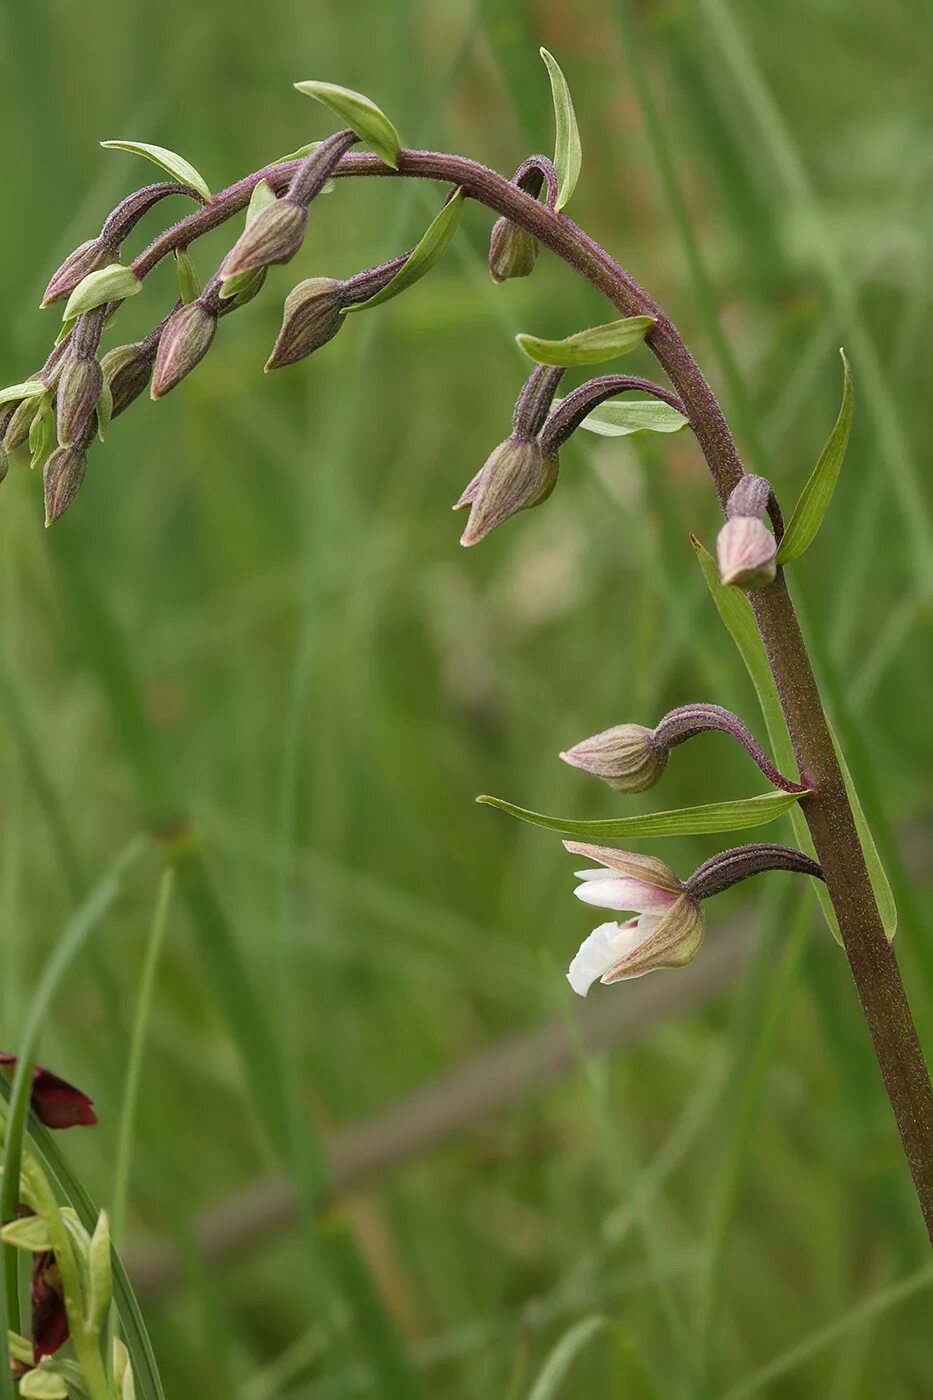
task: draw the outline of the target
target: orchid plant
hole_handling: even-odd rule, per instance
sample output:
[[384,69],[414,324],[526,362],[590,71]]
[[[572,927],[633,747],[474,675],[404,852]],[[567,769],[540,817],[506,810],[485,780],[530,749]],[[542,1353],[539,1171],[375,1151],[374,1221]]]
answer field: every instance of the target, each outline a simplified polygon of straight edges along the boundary
[[[84,479],[91,445],[147,388],[155,400],[174,390],[209,352],[221,321],[263,292],[269,268],[290,262],[302,246],[313,200],[338,179],[424,179],[447,188],[437,213],[415,248],[346,279],[318,276],[302,281],[285,298],[282,325],[265,368],[276,372],[322,349],[358,312],[376,309],[429,273],[454,240],[467,198],[493,211],[489,269],[495,282],[531,275],[542,247],[564,260],[604,296],[616,317],[556,341],[521,334],[517,341],[534,366],[517,397],[511,430],[469,482],[454,507],[469,510],[460,543],[472,547],[518,512],[544,503],[559,482],[561,449],[574,433],[693,432],[726,515],[714,556],[692,541],[713,600],[755,683],[777,765],[739,717],[712,703],[685,704],[652,727],[626,722],[578,743],[561,757],[623,794],[643,792],[663,777],[672,749],[704,733],[722,732],[740,745],[769,782],[769,791],[738,801],[589,822],[545,816],[493,797],[478,799],[565,836],[567,849],[585,862],[576,894],[586,903],[636,917],[599,925],[571,961],[568,978],[575,992],[687,963],[699,954],[705,931],[704,900],[740,881],[772,870],[792,871],[814,881],[829,924],[848,960],[928,1230],[933,1236],[933,1092],[892,947],[896,916],[887,880],[823,707],[787,582],[786,569],[813,543],[837,484],[850,432],[854,403],[852,373],[843,354],[844,386],[840,415],[786,525],[773,483],[745,472],[720,404],[672,320],[630,274],[565,213],[581,171],[581,144],[569,88],[556,60],[544,50],[557,124],[554,156],[531,155],[509,179],[466,157],[404,148],[390,119],[368,97],[326,82],[302,82],[296,88],[326,106],[341,124],[338,132],[271,163],[215,194],[188,160],[162,147],[130,140],[101,143],[154,160],[171,178],[131,193],[52,276],[41,305],[64,304],[63,325],[44,366],[0,394],[0,474],[23,444],[43,476],[47,525],[71,506]],[[762,842],[727,848],[683,881],[659,858],[606,847],[604,840],[743,830],[770,821],[789,812],[801,850]],[[145,338],[100,353],[103,334],[157,266],[170,257],[178,268],[179,298]],[[162,233],[132,261],[120,261],[124,245],[142,216],[169,197],[191,200],[196,207]],[[566,374],[622,357],[645,345],[666,375],[666,385],[633,375],[603,373],[557,396]],[[215,273],[201,284],[191,250],[201,237],[242,216],[236,238]]]

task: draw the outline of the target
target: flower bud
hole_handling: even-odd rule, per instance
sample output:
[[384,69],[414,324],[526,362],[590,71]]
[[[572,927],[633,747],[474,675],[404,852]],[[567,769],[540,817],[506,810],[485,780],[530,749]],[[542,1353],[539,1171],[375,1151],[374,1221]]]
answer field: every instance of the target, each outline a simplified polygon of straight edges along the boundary
[[87,461],[86,450],[76,445],[57,448],[46,461],[43,475],[44,483],[46,526],[51,525],[67,510],[84,479]]
[[498,525],[521,510],[541,504],[553,491],[558,476],[559,460],[556,454],[545,454],[537,439],[512,436],[496,447],[480,472],[468,486],[454,508],[471,505],[470,517],[459,542],[466,547],[476,544]]
[[489,250],[489,269],[494,282],[501,283],[509,279],[529,276],[534,269],[539,249],[538,241],[526,230],[516,225],[503,216],[496,221],[491,232]]
[[762,588],[773,582],[776,575],[776,540],[761,520],[751,516],[734,515],[726,521],[717,538],[717,552],[721,579],[724,585],[753,589]]
[[290,292],[284,304],[283,321],[271,354],[264,368],[268,371],[293,364],[319,349],[335,336],[343,323],[341,290],[342,284],[334,279],[319,277],[301,282]]
[[285,197],[266,207],[251,220],[222,265],[220,275],[223,281],[260,267],[289,261],[301,247],[307,223],[307,209]]
[[64,367],[59,383],[57,397],[57,419],[58,441],[61,446],[68,446],[81,439],[93,415],[103,387],[104,378],[100,363],[93,357],[70,358]]
[[55,302],[66,298],[87,274],[98,269],[111,259],[112,255],[107,248],[101,247],[99,239],[92,239],[82,244],[69,255],[51,279],[44,294],[40,309],[44,309]]
[[121,413],[144,392],[148,386],[152,372],[154,352],[142,342],[116,347],[102,358],[101,367],[112,396],[111,419]]
[[600,778],[617,791],[631,793],[641,792],[653,786],[661,777],[666,767],[668,754],[655,740],[653,731],[637,724],[621,724],[582,741],[559,756],[567,763]]
[[210,309],[199,300],[180,308],[167,322],[161,334],[152,375],[151,398],[157,399],[165,395],[198,365],[209,349],[215,334],[218,316],[216,311]]

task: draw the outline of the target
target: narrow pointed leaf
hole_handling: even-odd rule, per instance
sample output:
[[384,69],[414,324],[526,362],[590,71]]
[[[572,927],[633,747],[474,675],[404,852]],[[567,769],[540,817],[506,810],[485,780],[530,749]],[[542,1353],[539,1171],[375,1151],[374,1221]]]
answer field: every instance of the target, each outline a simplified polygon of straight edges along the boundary
[[176,268],[181,299],[186,305],[196,300],[200,294],[201,290],[200,280],[190,251],[186,248],[179,248],[175,253]]
[[[788,776],[796,776],[798,769],[776,688],[749,601],[740,590],[722,586],[715,560],[695,537],[693,543],[703,575],[721,617],[737,647],[755,688],[777,766]],[[897,913],[888,879],[853,785],[843,754],[834,738],[834,742],[853,811],[866,865],[887,937],[893,939],[897,924]],[[807,855],[816,855],[803,814],[797,806],[789,813],[798,845]],[[821,882],[814,883],[825,919],[836,941],[842,941],[835,913],[827,890]]]
[[560,1395],[565,1393],[564,1386],[575,1360],[592,1339],[602,1332],[605,1326],[605,1319],[599,1315],[586,1318],[572,1325],[559,1339],[550,1353],[528,1394],[528,1400],[557,1400]]
[[477,802],[493,806],[529,823],[568,835],[590,838],[639,838],[713,833],[745,829],[775,820],[793,807],[808,792],[798,793],[772,792],[749,798],[714,803],[701,806],[619,818],[583,820],[547,816],[522,808],[498,798],[485,795],[477,797]]
[[346,314],[380,305],[406,290],[423,277],[438,263],[450,245],[459,227],[462,216],[463,200],[462,191],[458,189],[437,215],[407,260],[388,284],[364,302],[354,304],[346,308]]
[[813,471],[798,499],[777,553],[777,564],[783,565],[801,556],[814,540],[830,504],[844,459],[850,435],[854,406],[854,385],[850,366],[844,352],[840,349],[844,370],[844,387],[843,400],[836,423]]
[[297,90],[323,103],[349,126],[363,142],[371,147],[387,165],[396,168],[401,147],[398,134],[393,124],[377,105],[364,95],[347,88],[325,82],[307,81],[294,84]]
[[545,340],[528,334],[519,334],[516,338],[518,345],[530,358],[538,363],[554,366],[569,367],[597,364],[629,353],[640,346],[655,323],[655,318],[648,316],[634,316],[584,330],[558,341]]
[[158,165],[176,180],[191,187],[206,201],[210,201],[212,197],[211,190],[198,170],[183,157],[169,149],[154,144],[125,140],[107,140],[100,143],[103,148],[121,150],[140,155]]
[[[688,425],[688,419],[672,406],[658,400],[618,400],[605,402],[590,412],[579,426],[597,435],[615,437],[647,432],[668,434],[678,432]],[[561,400],[555,398],[553,408],[559,407]]]
[[555,205],[557,212],[564,208],[574,192],[581,168],[582,158],[580,138],[573,104],[568,84],[556,60],[543,46],[539,51],[547,68],[551,86],[555,117],[555,138],[554,165],[558,179],[558,189]]

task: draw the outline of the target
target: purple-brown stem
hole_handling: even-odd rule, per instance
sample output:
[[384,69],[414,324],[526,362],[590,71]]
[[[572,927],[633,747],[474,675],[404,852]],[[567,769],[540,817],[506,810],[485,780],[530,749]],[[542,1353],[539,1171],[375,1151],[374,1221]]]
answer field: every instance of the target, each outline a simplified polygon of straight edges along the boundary
[[[772,583],[749,597],[776,685],[801,777],[811,794],[801,802],[839,925],[845,949],[928,1229],[933,1242],[933,1092],[893,950],[882,925],[841,772],[809,658],[782,569]],[[718,401],[673,322],[635,279],[564,213],[558,213],[489,168],[460,156],[402,149],[395,169],[369,153],[346,153],[334,173],[344,177],[421,178],[461,187],[465,194],[514,222],[585,277],[622,316],[649,315],[655,320],[646,342],[670,379],[703,452],[722,506],[744,474],[739,454]],[[278,195],[286,191],[300,161],[270,165],[216,195],[208,205],[185,218],[154,241],[132,265],[142,279],[163,257],[219,226],[247,205],[256,182],[265,178]],[[772,496],[768,506],[778,534],[780,516]]]

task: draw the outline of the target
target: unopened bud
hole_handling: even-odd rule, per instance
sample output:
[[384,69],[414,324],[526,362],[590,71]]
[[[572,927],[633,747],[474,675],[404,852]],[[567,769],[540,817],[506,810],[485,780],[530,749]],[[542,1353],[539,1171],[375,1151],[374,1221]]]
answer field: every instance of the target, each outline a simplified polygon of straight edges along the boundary
[[458,509],[470,503],[471,508],[469,520],[460,540],[461,544],[468,547],[477,543],[498,525],[521,510],[541,504],[553,491],[558,476],[559,460],[556,454],[545,454],[537,439],[511,437],[494,449],[480,473],[475,477],[454,507]]
[[216,329],[218,315],[200,300],[180,308],[166,323],[160,338],[152,376],[151,397],[157,399],[165,395],[196,367],[210,348]]
[[112,254],[105,248],[101,247],[99,239],[92,239],[82,244],[69,255],[51,279],[45,291],[41,305],[43,309],[53,303],[67,297],[87,274],[98,269],[112,259]]
[[727,519],[736,516],[746,516],[761,519],[766,512],[771,494],[771,484],[763,477],[745,473],[730,494],[725,507]]
[[289,261],[301,247],[307,223],[307,209],[285,197],[266,207],[251,220],[222,265],[220,274],[223,281],[245,272],[270,265]]
[[86,1323],[95,1332],[100,1330],[110,1310],[112,1299],[112,1287],[111,1235],[107,1211],[101,1211],[90,1244],[88,1254],[89,1295],[86,1306]]
[[95,410],[103,388],[104,378],[102,369],[95,357],[69,358],[64,368],[58,385],[57,402],[57,424],[59,445],[68,446],[82,438]]
[[717,552],[721,579],[724,585],[752,589],[762,588],[773,582],[776,575],[776,540],[761,520],[751,516],[734,515],[726,521],[717,538]]
[[489,266],[492,279],[497,283],[530,275],[534,268],[539,248],[537,240],[527,231],[503,217],[496,221],[491,232],[489,250]]
[[284,306],[282,324],[272,351],[264,369],[268,371],[296,363],[324,345],[336,335],[343,322],[342,310],[341,283],[333,279],[320,277],[300,282],[287,296]]
[[118,416],[148,388],[152,372],[154,352],[142,342],[116,347],[102,358],[101,367],[112,396],[111,418]]
[[653,731],[640,725],[623,723],[582,741],[559,756],[567,763],[600,778],[618,792],[637,793],[648,789],[660,779],[666,767],[668,755],[666,750],[655,741]]
[[77,446],[57,448],[46,461],[44,470],[45,522],[48,527],[67,510],[84,479],[87,461],[86,450]]
[[249,303],[262,289],[267,275],[267,268],[263,267],[240,275],[223,283],[220,293],[222,302],[221,310],[224,314],[229,310],[237,309]]

